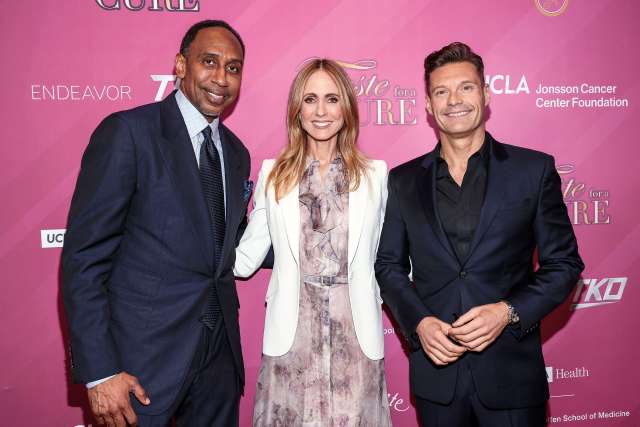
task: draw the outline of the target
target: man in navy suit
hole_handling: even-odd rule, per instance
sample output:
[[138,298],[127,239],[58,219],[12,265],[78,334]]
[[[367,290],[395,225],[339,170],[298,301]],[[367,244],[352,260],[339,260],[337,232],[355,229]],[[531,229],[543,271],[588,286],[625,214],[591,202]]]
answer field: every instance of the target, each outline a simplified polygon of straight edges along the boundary
[[[440,140],[434,151],[397,167],[390,172],[388,201],[375,269],[382,296],[412,347],[410,358],[410,382],[422,426],[545,426],[545,403],[549,396],[541,345],[539,322],[568,296],[584,267],[562,197],[560,180],[551,155],[500,143],[485,131],[485,110],[489,103],[490,93],[484,81],[483,60],[465,44],[454,43],[428,55],[425,61],[426,107],[437,125]],[[537,249],[538,267],[533,267]],[[408,281],[411,268],[414,284]]]
[[246,208],[251,189],[249,184],[250,156],[240,140],[220,122],[220,115],[238,98],[245,50],[239,34],[224,21],[201,21],[188,29],[175,60],[176,74],[181,80],[179,89],[160,102],[109,115],[95,130],[84,155],[70,210],[62,262],[62,293],[70,330],[73,379],[87,385],[90,405],[99,423],[117,427],[128,424],[164,426],[175,420],[179,426],[238,426],[238,403],[244,382],[238,320],[239,305],[232,271],[237,238],[246,225]]

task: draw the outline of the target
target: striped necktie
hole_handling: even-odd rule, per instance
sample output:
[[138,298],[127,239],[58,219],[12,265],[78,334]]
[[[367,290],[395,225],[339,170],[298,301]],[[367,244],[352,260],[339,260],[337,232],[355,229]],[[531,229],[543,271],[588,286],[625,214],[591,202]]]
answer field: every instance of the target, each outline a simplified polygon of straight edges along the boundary
[[[225,213],[223,179],[220,158],[218,151],[214,145],[212,138],[212,131],[209,125],[202,132],[204,139],[200,149],[200,177],[204,195],[206,200],[212,223],[212,234],[214,245],[214,270],[217,268],[221,258],[223,245],[225,234]],[[201,319],[203,324],[212,330],[220,316],[220,306],[216,288],[214,283],[208,295],[205,310]]]

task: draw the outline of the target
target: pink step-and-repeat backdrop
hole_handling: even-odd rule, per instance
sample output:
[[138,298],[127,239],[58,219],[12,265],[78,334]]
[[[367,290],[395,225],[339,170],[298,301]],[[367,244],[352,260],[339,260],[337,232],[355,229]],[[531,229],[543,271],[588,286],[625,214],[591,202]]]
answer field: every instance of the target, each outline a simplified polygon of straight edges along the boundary
[[[0,273],[2,282],[0,302],[0,424],[7,426],[95,426],[88,412],[83,386],[69,384],[65,347],[66,331],[59,293],[59,261],[67,213],[82,153],[92,129],[109,113],[162,99],[173,87],[173,59],[184,31],[195,21],[210,18],[225,19],[238,29],[248,46],[240,100],[225,123],[241,137],[251,151],[253,180],[263,159],[275,156],[285,141],[285,105],[289,84],[302,61],[320,55],[340,60],[346,65],[358,93],[362,119],[360,143],[365,152],[394,166],[430,150],[437,140],[424,111],[422,65],[425,54],[455,40],[467,42],[485,58],[487,79],[493,94],[488,128],[498,140],[552,153],[562,177],[567,208],[576,231],[586,269],[568,300],[543,322],[544,349],[550,391],[548,425],[605,426],[640,426],[640,345],[638,341],[640,208],[638,170],[639,34],[640,3],[629,0],[458,0],[329,0],[321,2],[286,0],[75,0],[41,1],[3,1],[0,42],[4,56],[1,143]],[[241,403],[241,426],[250,425],[255,383],[260,356],[267,272],[261,272],[248,282],[239,282],[242,332],[248,387]],[[407,360],[392,323],[385,318],[386,364],[392,418],[396,427],[417,425],[408,390]]]

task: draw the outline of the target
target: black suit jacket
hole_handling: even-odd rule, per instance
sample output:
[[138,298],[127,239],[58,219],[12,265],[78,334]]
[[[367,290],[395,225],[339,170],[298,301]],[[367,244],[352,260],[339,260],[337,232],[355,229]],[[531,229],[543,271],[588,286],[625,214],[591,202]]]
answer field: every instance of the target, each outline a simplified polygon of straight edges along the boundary
[[72,372],[76,381],[86,383],[123,371],[137,376],[153,402],[146,408],[132,398],[136,412],[151,414],[164,412],[173,401],[188,370],[203,326],[199,321],[211,286],[216,285],[229,344],[233,353],[239,383],[244,381],[238,319],[239,304],[232,271],[237,237],[246,224],[246,209],[249,196],[247,182],[250,171],[249,153],[238,138],[221,123],[219,128],[225,163],[226,203],[226,233],[220,264],[214,269],[214,246],[210,237],[211,221],[201,187],[198,168],[188,133],[173,93],[163,101],[110,115],[96,129],[85,152],[70,210],[62,258],[62,293],[69,324],[72,353]]
[[[486,406],[493,408],[513,408],[542,404],[549,396],[538,325],[541,319],[564,300],[575,284],[583,267],[570,221],[562,198],[560,181],[552,157],[540,152],[499,143],[486,133],[490,156],[486,193],[479,221],[466,262],[460,264],[443,229],[436,206],[436,153],[432,152],[397,167],[390,172],[388,201],[375,269],[382,296],[413,347],[410,357],[411,390],[420,397],[445,404],[452,400],[460,361],[444,367],[434,365],[422,350],[413,332],[424,316],[433,316],[450,323],[474,306],[509,300],[520,315],[520,325],[506,329],[493,344],[480,353],[466,353],[479,397]],[[539,267],[534,270],[533,261],[537,248]],[[413,286],[408,277],[411,265],[413,269]]]

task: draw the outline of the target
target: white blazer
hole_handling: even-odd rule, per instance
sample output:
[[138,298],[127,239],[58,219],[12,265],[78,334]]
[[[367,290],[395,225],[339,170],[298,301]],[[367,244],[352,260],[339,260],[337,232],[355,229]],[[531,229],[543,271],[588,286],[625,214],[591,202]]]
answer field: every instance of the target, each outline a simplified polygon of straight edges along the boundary
[[[279,356],[287,353],[293,344],[298,321],[300,278],[299,255],[300,227],[299,190],[298,184],[276,204],[274,186],[265,189],[266,180],[276,160],[270,159],[263,162],[254,194],[254,208],[251,213],[249,223],[237,248],[234,274],[238,277],[248,277],[258,269],[272,245],[274,253],[274,265],[266,295],[266,310],[263,341],[263,354],[270,356]],[[387,194],[387,164],[380,160],[371,160],[368,176],[362,179],[359,188],[349,194],[348,259],[348,275],[350,302],[357,339],[364,354],[375,361],[384,357],[383,330],[380,291],[374,275],[374,264],[385,210]]]

